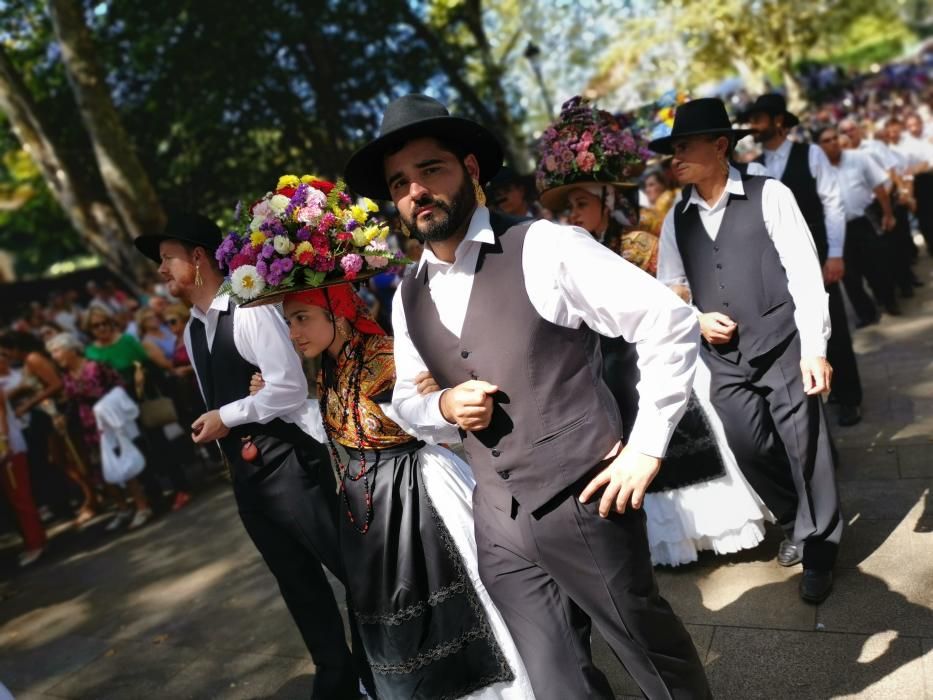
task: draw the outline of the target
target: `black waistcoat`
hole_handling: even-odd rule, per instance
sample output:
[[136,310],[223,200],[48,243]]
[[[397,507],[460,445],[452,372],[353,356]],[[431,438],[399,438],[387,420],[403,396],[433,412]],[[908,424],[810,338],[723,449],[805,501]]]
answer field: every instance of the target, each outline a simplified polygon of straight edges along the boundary
[[618,408],[603,380],[598,335],[584,325],[573,330],[548,322],[537,313],[526,292],[521,254],[530,222],[509,226],[511,222],[495,215],[490,218],[496,242],[483,245],[477,262],[470,299],[459,339],[443,325],[428,288],[427,264],[419,274],[413,270],[405,277],[401,292],[409,334],[422,359],[441,388],[451,388],[474,377],[498,385],[492,421],[487,430],[463,434],[465,451],[475,474],[478,492],[496,507],[507,510],[513,498],[530,512],[538,509],[590,471],[620,438],[621,427]]
[[[734,362],[744,359],[749,361],[766,353],[795,332],[794,303],[789,291],[786,273],[766,228],[762,211],[762,190],[767,177],[744,176],[742,180],[745,195],[729,194],[725,212],[715,241],[711,240],[703,225],[696,204],[684,210],[682,201],[676,205],[674,218],[676,239],[695,304],[703,313],[721,312],[737,322],[737,331],[728,344],[708,346],[714,351]],[[683,191],[683,202],[689,201],[692,187],[688,185]]]
[[[810,170],[809,161],[810,144],[791,142],[791,149],[781,181],[792,191],[803,216],[811,232],[821,265],[825,262],[828,252],[828,243],[823,206],[817,188],[816,180]],[[756,159],[764,165],[764,155]]]
[[[191,319],[190,336],[193,357],[191,359],[197,373],[207,409],[213,410],[249,395],[250,378],[259,368],[245,360],[236,348],[233,329],[236,309],[231,299],[226,310],[220,313],[212,346],[208,346],[204,324],[199,319]],[[293,424],[276,419],[266,424],[251,423],[235,427],[219,442],[226,457],[233,467],[234,477],[247,477],[265,467],[273,467],[296,446],[302,445],[315,451],[319,444]],[[240,455],[242,443],[247,436],[259,447],[260,457],[252,463],[245,462]]]

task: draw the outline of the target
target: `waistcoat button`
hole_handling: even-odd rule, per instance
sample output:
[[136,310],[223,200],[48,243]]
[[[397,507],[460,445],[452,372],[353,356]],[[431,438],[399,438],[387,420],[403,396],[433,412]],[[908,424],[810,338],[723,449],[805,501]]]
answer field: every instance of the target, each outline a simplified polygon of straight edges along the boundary
[[717,263],[716,265],[716,269],[722,269],[722,265],[721,263]]
[[720,284],[719,287],[721,289],[725,289],[725,285],[724,284]]
[[714,245],[713,249],[716,253],[717,252],[719,251],[719,247],[718,245]]
[[503,480],[508,480],[510,476],[510,473],[507,469],[506,471],[500,472],[499,475]]
[[729,307],[729,302],[723,302],[723,306],[725,307]]
[[502,454],[501,453],[498,449],[494,449],[491,451],[491,455],[494,457],[498,457]]
[[468,358],[470,354],[469,351],[465,350],[462,350],[460,354],[463,359],[467,359]]

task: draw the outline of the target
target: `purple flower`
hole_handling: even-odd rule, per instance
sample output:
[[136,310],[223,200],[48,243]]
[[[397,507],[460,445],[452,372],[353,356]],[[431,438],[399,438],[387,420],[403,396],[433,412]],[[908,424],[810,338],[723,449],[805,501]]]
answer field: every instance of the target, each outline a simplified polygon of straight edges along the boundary
[[273,258],[275,255],[275,249],[273,244],[269,243],[265,243],[262,248],[262,258]]
[[311,230],[308,226],[304,226],[298,230],[296,234],[296,238],[301,242],[310,240],[311,236]]
[[266,280],[269,269],[267,263],[263,260],[258,260],[255,266],[258,274]]
[[355,230],[359,226],[358,222],[354,219],[350,219],[345,225],[345,229],[347,232],[351,232]]
[[280,258],[279,262],[281,270],[285,273],[290,272],[293,268],[294,264],[291,257]]

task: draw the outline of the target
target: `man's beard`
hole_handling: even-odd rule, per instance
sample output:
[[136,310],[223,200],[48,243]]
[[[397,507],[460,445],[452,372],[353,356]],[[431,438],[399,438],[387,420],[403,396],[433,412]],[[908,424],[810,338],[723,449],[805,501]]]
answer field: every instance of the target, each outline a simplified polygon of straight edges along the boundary
[[777,135],[777,127],[773,124],[765,129],[754,131],[753,138],[756,143],[763,143],[772,139]]
[[[422,226],[415,220],[402,216],[403,221],[408,229],[425,242],[438,241],[444,241],[450,238],[458,232],[472,212],[476,203],[476,199],[471,180],[464,175],[462,187],[453,195],[450,205],[428,195],[412,203],[415,209],[427,206],[434,207],[432,220]],[[440,210],[447,215],[442,218],[436,216]]]

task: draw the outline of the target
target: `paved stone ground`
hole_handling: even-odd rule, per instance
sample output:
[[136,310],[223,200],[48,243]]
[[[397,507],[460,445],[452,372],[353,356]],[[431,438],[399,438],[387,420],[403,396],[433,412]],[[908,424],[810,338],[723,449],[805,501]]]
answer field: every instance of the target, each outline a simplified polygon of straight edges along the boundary
[[[839,477],[848,530],[843,542],[835,593],[821,606],[808,606],[797,598],[798,569],[782,569],[772,561],[781,534],[774,532],[757,550],[732,557],[705,556],[696,565],[658,572],[661,589],[691,629],[717,698],[753,699],[868,698],[933,700],[933,439],[933,263],[926,256],[918,269],[927,283],[915,300],[904,304],[906,315],[856,333],[866,397],[862,425],[835,431],[842,460]],[[307,698],[315,672],[279,597],[274,583],[239,524],[227,485],[215,483],[182,512],[159,519],[139,532],[114,537],[102,532],[103,522],[81,533],[58,532],[47,557],[26,573],[15,569],[13,549],[0,550],[0,651],[0,679],[19,698]],[[595,651],[621,697],[638,696],[637,690],[599,639]]]

